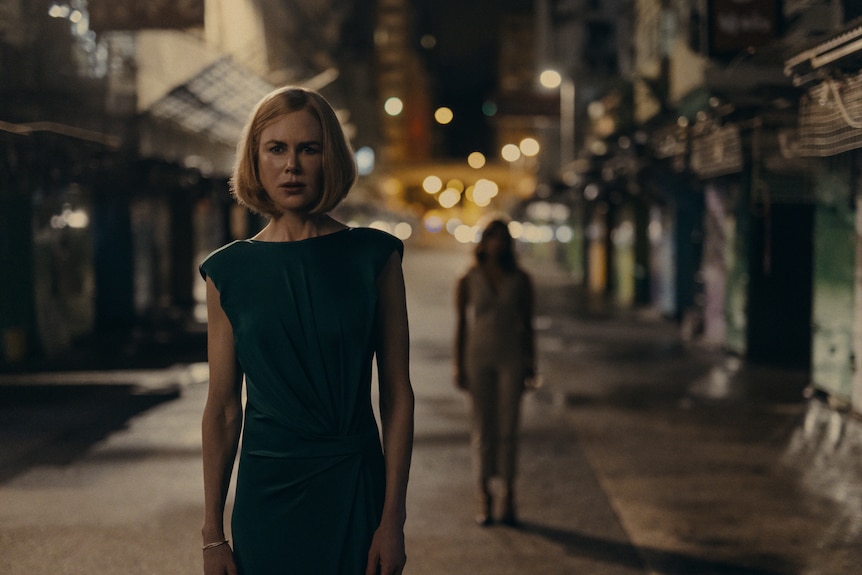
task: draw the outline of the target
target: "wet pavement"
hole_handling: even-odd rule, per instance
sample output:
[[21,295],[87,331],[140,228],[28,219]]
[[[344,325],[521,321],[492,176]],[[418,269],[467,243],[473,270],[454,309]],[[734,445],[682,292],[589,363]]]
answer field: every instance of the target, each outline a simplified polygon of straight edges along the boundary
[[[564,278],[545,269],[536,275],[547,297],[538,306],[549,327],[541,342],[548,384],[536,398],[565,407],[593,471],[614,508],[631,543],[638,549],[647,572],[682,574],[848,574],[858,572],[862,564],[860,488],[862,481],[860,422],[847,414],[838,414],[817,400],[807,401],[808,372],[746,363],[719,351],[684,345],[673,323],[637,312],[619,313],[583,305],[584,300]],[[565,314],[566,300],[581,302],[574,312]]]
[[[470,260],[465,248],[443,249],[409,248],[405,262],[411,316],[412,372],[417,399],[417,427],[407,529],[410,574],[667,574],[850,575],[862,564],[862,474],[858,464],[862,435],[859,422],[804,397],[807,373],[745,364],[715,351],[684,345],[674,324],[660,318],[588,305],[567,276],[547,264],[531,263],[538,294],[537,322],[543,386],[524,398],[518,494],[523,528],[479,528],[473,524],[466,401],[451,383],[454,280]],[[158,360],[140,361],[137,370],[94,370],[80,357],[72,373],[56,362],[51,373],[0,373],[0,572],[12,574],[166,574],[199,572],[200,483],[199,418],[206,391],[204,366],[195,363],[199,334],[184,339],[174,368],[168,339],[160,340]],[[113,368],[123,366],[114,353]]]

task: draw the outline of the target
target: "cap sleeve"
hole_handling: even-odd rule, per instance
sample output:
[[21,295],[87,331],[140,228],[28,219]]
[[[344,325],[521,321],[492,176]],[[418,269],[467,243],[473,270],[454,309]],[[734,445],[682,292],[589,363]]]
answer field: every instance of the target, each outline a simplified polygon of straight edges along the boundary
[[202,278],[205,280],[209,277],[218,288],[222,277],[223,277],[223,271],[226,265],[229,254],[229,248],[238,242],[234,241],[214,251],[207,256],[198,268]]

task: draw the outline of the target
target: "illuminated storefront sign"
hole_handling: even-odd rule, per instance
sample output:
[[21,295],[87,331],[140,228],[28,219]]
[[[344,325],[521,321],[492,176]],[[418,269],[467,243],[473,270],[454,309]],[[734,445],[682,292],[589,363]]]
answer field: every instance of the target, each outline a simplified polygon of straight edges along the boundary
[[709,6],[709,22],[710,54],[714,56],[734,56],[747,49],[764,45],[778,37],[780,30],[780,0],[711,0]]

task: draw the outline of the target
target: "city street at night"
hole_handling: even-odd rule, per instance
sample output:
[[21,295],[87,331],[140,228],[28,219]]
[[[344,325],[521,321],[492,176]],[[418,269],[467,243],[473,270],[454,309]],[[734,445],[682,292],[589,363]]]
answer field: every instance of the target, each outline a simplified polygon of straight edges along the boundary
[[[408,575],[594,574],[599,575],[657,574],[850,575],[862,560],[859,475],[842,477],[842,502],[806,492],[804,479],[815,467],[792,457],[806,418],[805,374],[746,365],[719,382],[734,367],[718,362],[715,352],[682,344],[676,324],[647,314],[618,313],[585,304],[572,280],[551,265],[530,261],[538,298],[537,323],[543,386],[527,395],[523,405],[519,484],[520,528],[474,525],[466,400],[452,385],[453,284],[471,257],[465,247],[428,248],[409,245],[405,258],[412,337],[412,376],[416,394],[416,437],[408,503]],[[200,363],[159,370],[5,374],[0,379],[0,570],[9,575],[167,575],[201,573],[200,532],[202,505],[199,420],[206,392],[206,371]]]
[[[355,575],[369,555],[373,572],[402,573],[409,575],[855,575],[862,572],[862,2],[854,0],[0,0],[0,516],[0,575],[282,575]],[[368,380],[387,454],[380,462],[368,401]],[[229,472],[236,442],[244,447],[242,471]],[[402,248],[407,304],[394,253]],[[221,493],[228,489],[227,522],[221,524]]]

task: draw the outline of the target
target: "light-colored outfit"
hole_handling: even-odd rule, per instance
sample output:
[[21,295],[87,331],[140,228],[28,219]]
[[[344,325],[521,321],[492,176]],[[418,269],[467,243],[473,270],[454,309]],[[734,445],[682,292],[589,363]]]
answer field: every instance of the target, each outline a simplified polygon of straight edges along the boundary
[[528,369],[532,368],[530,333],[524,324],[525,309],[531,308],[531,291],[528,276],[522,271],[506,274],[496,290],[480,267],[473,267],[466,273],[466,333],[464,363],[467,379],[467,388],[472,401],[472,426],[471,441],[476,479],[481,484],[498,475],[510,484],[514,481],[516,467],[517,433],[520,401]]

